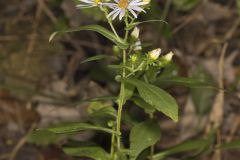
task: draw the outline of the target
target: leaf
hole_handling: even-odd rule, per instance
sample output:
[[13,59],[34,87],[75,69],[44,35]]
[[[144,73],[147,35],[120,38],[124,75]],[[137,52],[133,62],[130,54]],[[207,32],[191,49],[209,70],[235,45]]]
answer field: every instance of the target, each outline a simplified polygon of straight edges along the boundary
[[144,109],[146,113],[151,114],[153,114],[155,112],[155,108],[149,104],[139,97],[133,97],[132,99],[135,104],[140,107]]
[[124,42],[125,41],[121,39],[116,37],[112,32],[108,30],[101,26],[97,25],[86,25],[88,26],[84,26],[76,28],[64,30],[55,32],[50,36],[49,41],[51,42],[56,35],[61,35],[65,33],[81,31],[85,30],[98,32],[99,33],[113,42],[120,48],[123,49],[127,49],[128,47],[128,43]]
[[164,159],[169,156],[174,154],[183,152],[188,151],[197,150],[201,150],[205,148],[209,145],[209,140],[207,139],[202,139],[200,140],[193,140],[185,142],[182,143],[175,146],[171,148],[154,155],[153,158],[153,160],[159,160]]
[[80,64],[83,64],[89,62],[96,61],[107,58],[109,56],[103,55],[95,55],[97,56],[93,56],[82,61]]
[[96,130],[106,132],[112,134],[116,134],[116,132],[111,129],[98,126],[97,126],[90,124],[86,123],[82,123],[74,122],[75,123],[70,123],[58,124],[58,125],[47,128],[45,129],[47,130],[54,133],[60,134],[64,133],[68,133],[77,132],[85,130]]
[[135,87],[135,86],[129,83],[125,83],[124,86],[124,95],[122,95],[123,97],[123,104],[125,104],[128,99],[131,98],[131,97],[133,94]]
[[108,104],[106,104],[99,102],[92,102],[88,108],[88,110],[87,108],[89,115],[90,113],[90,116],[94,118],[94,117],[98,117],[102,118],[101,117],[105,118],[109,117],[112,118],[116,118],[116,111],[113,107]]
[[108,96],[99,96],[101,97],[97,97],[86,99],[81,100],[77,101],[71,103],[70,105],[75,105],[80,104],[86,102],[92,102],[103,101],[116,100],[117,98],[118,97]]
[[131,149],[130,156],[130,160],[135,160],[140,153],[145,149],[153,145],[158,141],[159,141],[161,135],[160,130],[160,128],[158,124],[153,122],[154,121],[147,121],[138,124],[133,127],[130,133],[130,151]]
[[198,78],[179,77],[177,76],[173,76],[169,77],[161,77],[157,78],[157,80],[155,82],[156,85],[179,85],[192,88],[210,88],[214,89],[217,88],[212,85],[212,84]]
[[145,101],[149,104],[156,108],[159,111],[163,113],[167,116],[171,118],[173,121],[177,122],[178,120],[178,106],[174,98],[169,94],[165,91],[158,87],[141,81],[136,79],[126,79],[126,82],[130,83],[136,86],[140,96]]
[[96,146],[85,146],[81,147],[64,147],[63,150],[67,155],[81,157],[86,157],[91,158],[95,160],[110,160],[110,156],[109,155],[105,150],[100,147]]
[[38,131],[34,131],[27,137],[27,141],[30,143],[32,143],[40,145],[47,145],[55,143],[60,139],[60,136],[56,134],[46,130],[36,130]]
[[240,149],[240,138],[239,140],[235,140],[231,142],[223,144],[218,148],[223,149],[225,149],[223,150],[228,149]]

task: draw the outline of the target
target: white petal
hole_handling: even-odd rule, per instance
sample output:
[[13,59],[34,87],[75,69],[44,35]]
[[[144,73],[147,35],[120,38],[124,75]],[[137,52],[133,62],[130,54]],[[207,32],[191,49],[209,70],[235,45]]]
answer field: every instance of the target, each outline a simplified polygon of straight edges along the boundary
[[116,13],[116,12],[120,9],[116,8],[110,12],[107,16],[107,18],[111,17],[112,15]]
[[116,13],[112,16],[112,20],[113,20],[118,16],[121,11],[121,9],[118,9]]
[[95,2],[92,0],[79,0],[82,2],[90,4],[93,4]]
[[139,12],[143,11],[141,12],[145,12],[141,7],[135,6],[129,6],[130,9],[131,7],[131,9]]
[[103,3],[103,5],[113,9],[117,7],[118,5],[114,3]]
[[137,18],[137,14],[130,8],[127,9],[132,13],[132,15],[136,18]]
[[119,20],[123,20],[122,19],[125,14],[125,9],[121,9],[120,15],[119,16]]

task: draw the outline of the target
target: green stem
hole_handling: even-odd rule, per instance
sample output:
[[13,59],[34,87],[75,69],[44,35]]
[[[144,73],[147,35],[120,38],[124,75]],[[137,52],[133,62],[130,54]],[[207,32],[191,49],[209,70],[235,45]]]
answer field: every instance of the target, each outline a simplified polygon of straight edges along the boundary
[[[115,134],[112,134],[111,137],[111,153],[110,151],[111,159],[114,160],[115,160],[115,141],[116,137],[115,139]],[[115,130],[115,127],[111,128],[114,130]]]
[[[153,144],[150,148],[150,160],[153,160],[154,150],[154,146]],[[152,112],[151,114],[150,112],[149,117],[151,119],[155,118],[152,116],[154,116]]]
[[108,19],[108,22],[112,30],[116,37],[120,40],[120,38],[115,29],[112,23],[112,20]]
[[[118,133],[117,140],[117,147],[119,153],[121,146],[121,123],[122,111],[125,99],[124,93],[125,91],[125,85],[123,81],[121,83],[120,92],[118,106],[117,121],[117,125],[116,132]],[[125,67],[126,63],[126,50],[123,50],[123,65],[122,78],[124,79],[126,75],[126,71]]]
[[[127,41],[128,36],[129,32],[129,31],[130,30],[126,29],[124,40],[125,41]],[[128,28],[129,25],[127,15],[125,19],[124,18],[126,28]]]
[[108,14],[107,10],[103,9],[102,10],[104,13],[109,25],[110,25],[111,28],[116,37],[120,40],[120,38],[115,29],[112,23],[112,21],[109,17],[108,19]]

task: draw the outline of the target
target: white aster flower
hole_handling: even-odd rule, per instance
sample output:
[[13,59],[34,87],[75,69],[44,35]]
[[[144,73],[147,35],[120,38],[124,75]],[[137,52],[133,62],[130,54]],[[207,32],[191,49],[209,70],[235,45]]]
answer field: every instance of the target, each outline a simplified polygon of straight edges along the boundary
[[116,2],[114,3],[105,3],[106,5],[107,6],[113,9],[108,15],[108,17],[112,17],[112,21],[113,20],[118,16],[119,16],[119,20],[123,20],[122,19],[128,10],[136,19],[137,17],[137,13],[140,12],[145,12],[142,6],[148,4],[148,2],[144,2],[141,0],[113,0]]
[[77,0],[79,1],[85,3],[83,4],[79,4],[75,6],[78,8],[89,8],[98,6],[102,4],[101,0]]

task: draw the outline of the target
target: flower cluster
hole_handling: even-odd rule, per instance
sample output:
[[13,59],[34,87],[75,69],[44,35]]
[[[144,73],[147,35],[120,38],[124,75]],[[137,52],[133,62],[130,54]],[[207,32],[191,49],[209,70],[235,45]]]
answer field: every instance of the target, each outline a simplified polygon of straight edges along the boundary
[[121,19],[130,12],[134,18],[138,18],[137,17],[140,12],[145,12],[144,7],[145,5],[149,4],[149,0],[113,0],[113,2],[105,2],[102,0],[78,0],[84,4],[81,4],[77,5],[77,8],[83,8],[98,7],[96,6],[103,8],[101,7],[106,7],[111,9],[111,11],[108,15],[108,18],[110,18],[113,20],[117,18],[115,17],[119,17],[119,20],[123,20]]

